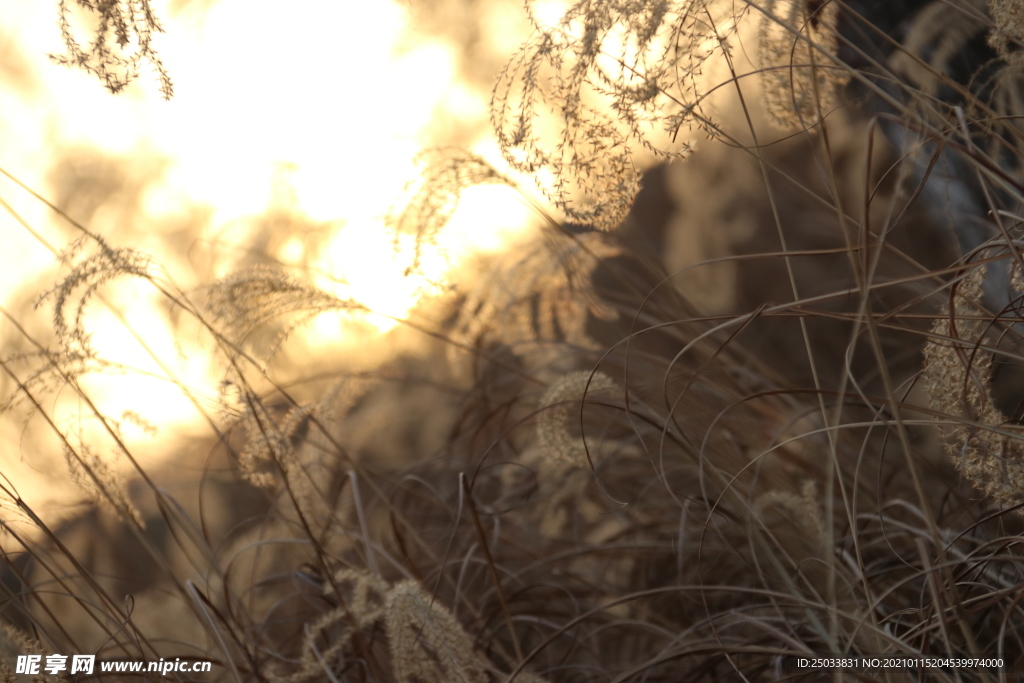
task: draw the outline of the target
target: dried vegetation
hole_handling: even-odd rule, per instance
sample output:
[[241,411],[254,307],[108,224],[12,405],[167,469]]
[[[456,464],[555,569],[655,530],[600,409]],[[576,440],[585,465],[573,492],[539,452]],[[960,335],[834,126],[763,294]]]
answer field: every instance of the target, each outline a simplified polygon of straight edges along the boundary
[[[371,372],[347,372],[307,389],[279,381],[270,361],[298,327],[325,312],[357,308],[300,277],[265,268],[247,269],[193,292],[180,291],[150,258],[85,231],[65,278],[39,300],[54,311],[51,342],[18,325],[17,352],[0,359],[11,393],[5,408],[49,416],[48,396],[71,389],[112,446],[102,454],[70,426],[48,422],[66,449],[70,473],[91,499],[107,504],[105,534],[51,529],[3,482],[6,648],[96,653],[103,659],[210,658],[223,681],[654,681],[905,680],[903,671],[799,671],[797,656],[925,653],[1002,659],[1003,667],[931,669],[926,681],[1018,680],[1024,670],[1021,415],[1019,377],[1022,281],[1019,89],[1021,6],[1004,0],[892,3],[694,0],[579,0],[550,27],[531,14],[534,33],[496,80],[491,118],[509,170],[454,149],[428,152],[424,177],[389,222],[428,249],[468,185],[536,183],[551,204],[534,238],[479,263],[460,291],[393,333],[430,340],[419,353],[399,356]],[[164,490],[119,438],[121,423],[90,405],[81,377],[119,368],[92,351],[85,312],[112,278],[135,278],[200,325],[225,369],[218,405],[195,404],[209,422],[213,444],[197,507]],[[750,173],[719,169],[758,209],[747,230],[763,248],[723,254],[730,295],[710,314],[686,274],[666,271],[668,238],[642,219],[641,164],[652,157],[701,167],[701,144],[746,158]],[[101,31],[155,26],[144,4],[82,3],[107,17]],[[688,228],[713,233],[752,208],[733,204]],[[116,89],[119,82],[68,43],[73,57]],[[110,568],[99,557],[116,551],[131,560]],[[114,475],[111,460],[127,465],[132,484]],[[139,33],[140,54],[151,59],[147,33]],[[106,60],[102,32],[92,54]]]

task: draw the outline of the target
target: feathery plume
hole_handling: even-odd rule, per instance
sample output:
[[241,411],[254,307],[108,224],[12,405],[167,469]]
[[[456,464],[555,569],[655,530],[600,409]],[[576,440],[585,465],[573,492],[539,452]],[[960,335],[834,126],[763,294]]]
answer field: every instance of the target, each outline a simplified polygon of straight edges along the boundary
[[386,619],[394,677],[401,683],[485,683],[488,679],[486,672],[474,650],[472,641],[450,611],[433,600],[416,581],[406,580],[395,585],[388,594]]
[[[348,595],[344,603],[326,612],[305,628],[299,670],[287,676],[272,676],[278,681],[285,683],[298,683],[319,677],[338,661],[340,655],[349,648],[355,631],[370,627],[383,617],[388,584],[376,575],[343,567],[334,574],[335,585]],[[328,582],[324,588],[325,594],[331,594],[335,588]],[[327,643],[326,649],[318,646],[318,640]]]
[[514,188],[516,184],[479,156],[456,148],[427,149],[419,154],[414,161],[425,166],[417,182],[409,184],[406,188],[407,199],[399,204],[403,207],[401,211],[392,210],[385,219],[386,225],[394,231],[396,252],[399,245],[398,239],[400,234],[415,234],[413,260],[406,269],[406,274],[419,272],[424,249],[436,243],[436,237],[454,214],[464,190],[475,186],[501,184]]
[[242,474],[253,485],[264,488],[274,488],[279,480],[280,464],[287,460],[293,446],[278,427],[261,400],[254,396],[247,396],[243,403],[243,416],[241,422],[246,434],[245,446],[239,457],[239,467]]
[[347,591],[346,607],[354,622],[360,629],[370,626],[384,616],[387,603],[387,597],[390,587],[388,583],[375,574],[349,568],[342,568],[334,573],[334,586],[327,582],[324,587],[325,593],[332,593],[336,585],[340,591]]
[[531,14],[535,35],[515,54],[500,75],[491,96],[491,120],[505,159],[515,170],[533,176],[542,192],[573,221],[608,231],[625,217],[639,190],[640,177],[633,154],[641,150],[660,158],[684,158],[691,146],[675,141],[680,128],[701,125],[712,136],[716,131],[701,112],[700,72],[708,59],[723,52],[736,27],[733,4],[704,0],[629,0],[625,2],[576,1],[565,12],[555,26],[544,26]]
[[989,9],[994,24],[988,35],[988,44],[1009,64],[1024,66],[1024,54],[1018,49],[1024,38],[1024,0],[989,0]]
[[[130,248],[114,249],[99,239],[100,250],[73,265],[69,274],[56,285],[38,298],[35,304],[37,308],[51,297],[54,301],[53,325],[61,344],[64,355],[92,355],[88,334],[84,325],[85,311],[91,299],[104,284],[121,276],[132,276],[148,280],[152,279],[153,261],[149,255]],[[64,261],[70,260],[83,243],[79,239],[63,257]]]
[[315,286],[268,267],[257,266],[231,274],[208,287],[208,306],[213,322],[218,323],[234,343],[242,343],[257,330],[289,314],[296,314],[297,318],[285,328],[274,348],[278,348],[288,333],[306,321],[324,312],[363,309],[361,305],[350,299],[339,299]]
[[835,55],[838,47],[837,17],[839,11],[835,2],[813,3],[813,10],[806,0],[768,0],[759,30],[759,60],[762,71],[761,78],[767,111],[780,125],[807,127],[819,120],[819,104],[821,114],[826,114],[838,104],[840,90],[851,77],[846,70],[832,63],[829,55]]
[[621,390],[616,382],[600,371],[583,370],[566,374],[551,386],[541,398],[537,423],[537,436],[539,444],[553,463],[560,467],[581,467],[587,464],[587,450],[583,439],[573,435],[566,429],[566,419],[571,415],[568,401],[578,401],[597,392]]
[[[932,409],[949,417],[941,426],[943,441],[961,474],[978,489],[1002,505],[1017,505],[1024,497],[1024,449],[1019,438],[1004,433],[1007,419],[995,404],[991,391],[993,353],[979,348],[984,341],[984,334],[991,321],[979,304],[986,268],[978,267],[965,277],[955,292],[952,309],[946,304],[932,328],[932,336],[924,350],[923,381]],[[1018,275],[1013,282],[1021,282]]]
[[66,676],[62,674],[51,674],[45,671],[45,656],[41,664],[41,673],[31,676],[24,674],[16,674],[10,667],[10,662],[14,661],[17,656],[27,654],[41,654],[53,652],[52,648],[44,646],[39,640],[8,624],[0,624],[0,683],[13,683],[28,680],[34,683],[55,683],[66,680]]
[[123,477],[116,468],[98,455],[86,443],[79,443],[75,449],[65,445],[64,456],[73,483],[92,500],[126,518],[131,520],[140,527],[145,526],[142,515],[128,497],[127,490]]
[[775,506],[791,514],[792,520],[809,532],[814,540],[819,543],[825,538],[825,528],[823,524],[823,511],[818,500],[818,491],[816,483],[812,480],[807,480],[802,484],[799,495],[793,493],[789,491],[778,489],[770,491],[758,497],[755,503],[755,509],[762,514],[767,508]]
[[[509,250],[494,267],[484,274],[480,283],[469,292],[453,327],[452,338],[468,347],[483,347],[497,339],[503,344],[525,341],[560,341],[591,348],[595,346],[586,329],[590,315],[601,320],[615,320],[618,314],[614,308],[600,300],[593,290],[589,277],[599,260],[612,257],[622,252],[603,235],[592,232],[577,236],[576,240],[554,237],[554,244],[526,245]],[[452,344],[448,352],[452,367],[459,367],[462,349]]]
[[923,8],[913,17],[902,45],[890,58],[892,69],[905,75],[915,87],[930,95],[937,95],[942,79],[950,75],[950,65],[972,39],[985,29],[987,24],[982,13],[982,0],[968,0],[968,4],[979,10],[975,16],[942,0],[936,0]]
[[149,0],[105,0],[97,2],[78,0],[77,5],[97,15],[98,24],[91,44],[83,50],[74,35],[70,10],[67,0],[58,0],[59,24],[67,51],[67,55],[49,55],[54,62],[83,69],[98,77],[109,91],[116,94],[138,77],[142,63],[147,60],[157,72],[160,85],[159,90],[166,101],[173,97],[173,82],[152,45],[153,34],[163,31]]

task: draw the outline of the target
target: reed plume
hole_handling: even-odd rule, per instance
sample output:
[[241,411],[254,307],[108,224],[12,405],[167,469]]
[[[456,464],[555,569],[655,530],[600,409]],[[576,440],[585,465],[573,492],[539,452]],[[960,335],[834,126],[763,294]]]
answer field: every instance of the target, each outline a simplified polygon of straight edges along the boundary
[[993,352],[987,348],[993,317],[980,305],[986,268],[982,266],[972,269],[952,291],[952,304],[945,305],[933,326],[924,353],[922,379],[929,398],[930,407],[942,416],[941,431],[946,449],[962,475],[977,489],[1002,506],[1016,506],[1024,502],[1024,449],[1006,417],[997,406],[992,394]]

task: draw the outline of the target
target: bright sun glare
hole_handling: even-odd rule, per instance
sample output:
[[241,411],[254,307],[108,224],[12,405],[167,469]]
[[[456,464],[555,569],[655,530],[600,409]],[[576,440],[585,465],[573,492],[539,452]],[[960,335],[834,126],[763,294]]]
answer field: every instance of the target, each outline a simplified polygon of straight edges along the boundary
[[[117,244],[153,253],[185,290],[200,284],[193,263],[198,251],[216,249],[230,233],[232,249],[212,258],[214,276],[226,275],[245,252],[245,236],[269,209],[285,209],[333,231],[320,253],[309,254],[299,239],[282,238],[273,256],[287,266],[305,262],[338,295],[356,299],[378,314],[367,320],[381,333],[392,327],[433,283],[450,280],[458,263],[470,253],[497,249],[529,220],[525,204],[506,187],[469,191],[440,242],[441,252],[425,257],[421,276],[404,277],[411,244],[401,235],[398,255],[381,219],[417,172],[412,160],[419,150],[436,142],[435,128],[475,124],[482,133],[469,143],[474,152],[494,160],[498,153],[486,134],[487,93],[461,81],[455,46],[421,36],[410,42],[410,17],[396,2],[344,3],[296,0],[283,7],[265,0],[220,0],[214,3],[190,2],[173,13],[158,5],[166,32],[156,37],[156,46],[175,83],[175,98],[165,103],[149,70],[123,94],[111,96],[93,76],[50,63],[45,55],[63,52],[54,2],[15,3],[0,30],[0,85],[9,104],[0,113],[0,166],[46,197],[57,198],[55,166],[75,163],[74,149],[111,157],[146,182],[134,210],[119,208],[117,192],[89,216],[73,216]],[[197,413],[115,315],[98,307],[89,315],[98,352],[153,376],[95,378],[87,385],[105,413],[116,416],[129,409],[159,424],[165,449],[173,450],[172,434],[194,429]],[[69,227],[12,183],[0,183],[0,198],[12,208],[0,218],[7,248],[0,254],[0,291],[9,292],[5,305],[41,290],[40,275],[56,280],[54,255],[20,225],[13,212],[59,249],[74,236]],[[198,340],[175,340],[156,293],[129,281],[112,289],[110,299],[178,379],[200,396],[215,397],[219,377],[206,353],[186,346]],[[206,222],[184,250],[168,246],[167,239],[198,216]],[[329,321],[312,327],[319,344],[345,343],[344,330]],[[17,447],[5,449],[8,465],[19,459]]]

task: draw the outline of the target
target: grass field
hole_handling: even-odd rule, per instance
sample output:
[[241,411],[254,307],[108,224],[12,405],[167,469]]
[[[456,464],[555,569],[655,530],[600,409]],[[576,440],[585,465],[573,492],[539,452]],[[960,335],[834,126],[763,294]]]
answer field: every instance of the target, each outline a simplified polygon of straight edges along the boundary
[[[16,447],[66,503],[37,505],[5,464],[2,497],[3,676],[10,680],[138,678],[225,681],[1015,681],[1024,673],[1022,371],[1022,260],[1024,4],[1004,0],[871,2],[644,0],[505,4],[452,1],[396,7],[417,45],[444,44],[462,81],[461,105],[434,98],[426,115],[410,100],[410,120],[446,120],[417,159],[419,173],[365,241],[347,241],[311,208],[321,196],[281,170],[266,210],[243,227],[189,214],[216,227],[212,237],[168,230],[162,244],[88,207],[89,187],[55,200],[6,174],[33,203],[65,225],[58,270],[27,279],[3,306],[3,406]],[[67,36],[85,26],[108,38],[70,44],[69,63],[111,90],[183,91],[146,1],[68,8]],[[210,673],[15,673],[17,655],[94,654],[99,662],[210,661]],[[362,288],[332,269],[331,252],[381,278]],[[450,118],[475,92],[490,97],[474,128]],[[124,158],[110,183],[132,195]],[[397,189],[399,170],[375,167],[383,185]],[[178,402],[153,404],[154,377]],[[399,261],[373,260],[393,242]],[[514,26],[526,42],[507,46]]]

